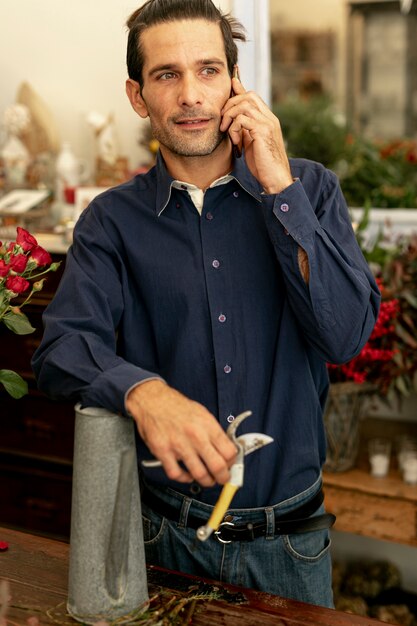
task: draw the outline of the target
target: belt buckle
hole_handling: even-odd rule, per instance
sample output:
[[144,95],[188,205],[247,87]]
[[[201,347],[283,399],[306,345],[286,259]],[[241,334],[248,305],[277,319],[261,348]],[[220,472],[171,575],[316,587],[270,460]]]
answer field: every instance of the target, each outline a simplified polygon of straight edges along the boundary
[[232,542],[232,540],[225,540],[221,538],[221,536],[222,528],[226,526],[232,526],[236,525],[232,522],[228,521],[223,521],[225,522],[220,523],[217,530],[213,532],[219,542],[223,544],[228,544]]

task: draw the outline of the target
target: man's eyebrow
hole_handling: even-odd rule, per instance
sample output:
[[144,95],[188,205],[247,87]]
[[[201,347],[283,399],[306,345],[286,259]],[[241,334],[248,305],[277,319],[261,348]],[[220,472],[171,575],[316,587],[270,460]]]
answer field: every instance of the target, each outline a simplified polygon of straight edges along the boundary
[[202,59],[202,60],[198,62],[198,64],[203,66],[210,65],[219,65],[225,68],[226,64],[222,59],[216,58],[209,58],[207,59]]
[[[178,71],[179,67],[176,63],[163,63],[153,67],[149,69],[148,73],[149,77],[162,71]],[[226,68],[226,63],[222,59],[218,58],[208,58],[206,59],[202,59],[197,61],[196,65],[199,66],[218,65]]]
[[179,68],[176,64],[174,64],[162,63],[164,64],[157,65],[148,70],[148,75],[151,76],[162,71],[171,71]]

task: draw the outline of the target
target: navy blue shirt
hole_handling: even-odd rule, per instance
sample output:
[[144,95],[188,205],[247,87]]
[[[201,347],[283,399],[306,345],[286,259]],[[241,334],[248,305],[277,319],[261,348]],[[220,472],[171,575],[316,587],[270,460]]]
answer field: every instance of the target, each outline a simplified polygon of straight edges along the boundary
[[[100,406],[126,415],[125,395],[134,384],[158,376],[188,397],[205,405],[226,429],[231,419],[243,410],[254,412],[239,429],[239,433],[255,431],[271,434],[275,442],[245,458],[245,485],[234,498],[233,507],[256,507],[278,503],[308,488],[320,475],[326,447],[322,415],[328,388],[326,361],[343,362],[355,356],[367,340],[375,322],[379,303],[378,288],[357,244],[336,176],[319,164],[299,159],[290,161],[295,182],[278,195],[266,195],[241,158],[235,162],[231,182],[206,190],[201,218],[187,191],[172,187],[172,180],[159,156],[156,168],[98,196],[79,218],[59,289],[44,315],[44,339],[32,362],[41,388],[53,398],[81,401],[83,406]],[[298,265],[299,245],[307,252],[310,272],[309,284],[305,283]],[[197,498],[213,504],[220,487],[202,489]],[[153,482],[169,483],[162,469],[146,471]],[[149,450],[138,441],[139,459],[151,457]],[[190,485],[171,483],[177,489],[190,495]]]

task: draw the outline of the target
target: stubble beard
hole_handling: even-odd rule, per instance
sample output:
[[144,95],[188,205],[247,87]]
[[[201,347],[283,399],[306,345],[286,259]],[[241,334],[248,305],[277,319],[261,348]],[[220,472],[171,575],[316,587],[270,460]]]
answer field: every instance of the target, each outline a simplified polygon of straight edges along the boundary
[[[225,140],[227,133],[221,132],[219,128],[215,131],[208,134],[207,130],[190,131],[189,136],[183,136],[179,130],[178,134],[170,131],[169,128],[163,127],[151,121],[151,125],[153,137],[158,140],[161,145],[168,149],[171,153],[185,157],[207,156],[213,153],[221,143]],[[170,124],[176,124],[171,119]]]

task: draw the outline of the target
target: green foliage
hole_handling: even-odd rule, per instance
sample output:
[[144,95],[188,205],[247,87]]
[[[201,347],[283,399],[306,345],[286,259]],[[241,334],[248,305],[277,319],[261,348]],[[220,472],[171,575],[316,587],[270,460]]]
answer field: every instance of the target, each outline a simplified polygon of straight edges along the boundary
[[28,385],[26,381],[24,381],[22,377],[12,370],[2,369],[0,372],[0,382],[4,387],[9,394],[15,399],[19,399],[28,393]]
[[367,246],[366,231],[370,217],[370,208],[366,207],[356,230],[357,239],[363,253],[374,273],[382,282],[382,296],[385,301],[395,299],[398,303],[398,313],[392,321],[391,347],[395,352],[387,370],[386,398],[389,403],[407,396],[412,392],[417,392],[417,233],[402,235],[393,240],[388,239],[384,232],[380,231],[371,246]]
[[328,167],[332,168],[345,153],[345,146],[346,128],[344,123],[335,112],[329,99],[324,97],[316,97],[309,100],[289,99],[280,104],[275,105],[273,109],[275,114],[279,118],[285,140],[286,140],[289,156],[306,158],[317,161]]
[[16,334],[22,335],[29,334],[35,331],[35,329],[30,323],[26,315],[24,314],[16,307],[17,311],[18,312],[10,311],[3,315],[1,320],[5,325],[10,330]]
[[385,208],[417,208],[417,148],[415,143],[407,140],[382,144],[358,138],[348,137],[343,157],[335,167],[341,181],[341,185],[348,205],[352,207],[361,207],[367,204],[374,207]]
[[381,275],[388,297],[395,297],[399,302],[399,314],[395,322],[396,345],[397,349],[394,359],[395,367],[395,374],[391,391],[391,398],[395,395],[406,396],[412,391],[417,391],[417,382],[416,378],[417,366],[417,233],[401,237],[398,241],[396,250],[381,268]]
[[317,161],[336,172],[339,177],[344,195],[350,207],[362,207],[366,205],[383,208],[417,208],[417,145],[415,141],[403,138],[395,141],[383,142],[372,141],[350,134],[347,126],[336,112],[330,99],[322,96],[304,100],[290,98],[274,106],[273,110],[280,121],[289,156],[294,157],[302,157]]

